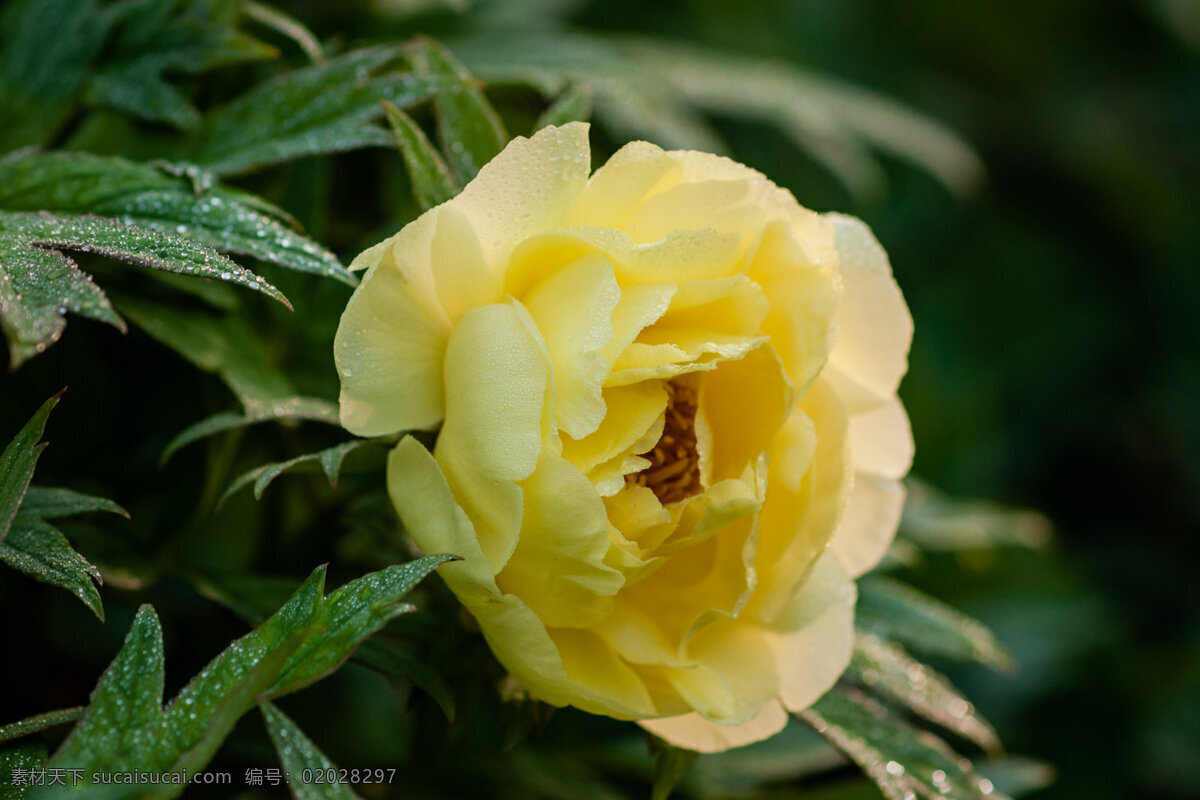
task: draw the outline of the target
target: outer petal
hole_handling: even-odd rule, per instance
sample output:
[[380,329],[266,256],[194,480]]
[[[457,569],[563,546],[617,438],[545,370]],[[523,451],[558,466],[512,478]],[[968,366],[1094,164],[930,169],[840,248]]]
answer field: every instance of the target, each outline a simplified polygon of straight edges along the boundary
[[905,493],[903,485],[899,480],[877,475],[858,473],[845,512],[832,541],[832,548],[850,574],[856,577],[868,571],[878,563],[890,546],[901,517]]
[[[443,417],[442,359],[450,327],[441,311],[406,277],[394,259],[393,240],[388,240],[362,254],[356,262],[370,267],[348,303],[335,336],[334,357],[341,379],[340,412],[342,425],[355,434],[369,436],[434,427]],[[409,226],[415,230],[432,225],[432,217]]]
[[795,595],[790,606],[777,622],[778,627],[771,638],[780,676],[780,698],[789,710],[798,711],[808,707],[831,687],[849,664],[853,646],[854,630],[853,622],[856,587],[836,557],[828,553],[819,559],[803,586]]
[[639,723],[645,729],[676,746],[704,753],[714,753],[760,741],[776,734],[786,726],[788,716],[780,702],[773,700],[764,705],[758,716],[748,722],[732,725],[714,723],[695,713],[659,719],[644,720]]
[[433,458],[418,441],[410,437],[402,440],[390,455],[388,463],[388,483],[389,493],[405,526],[416,542],[427,553],[448,552],[462,556],[465,560],[445,565],[438,570],[450,587],[478,621],[490,647],[497,657],[527,689],[551,704],[564,705],[571,699],[567,676],[560,657],[541,620],[519,599],[510,595],[502,595],[493,578],[490,563],[481,550],[471,522],[458,504]]
[[837,340],[824,373],[832,380],[851,414],[866,410],[888,400],[895,394],[900,381],[907,369],[907,357],[913,330],[911,315],[894,280],[886,254],[865,224],[854,218],[831,214],[826,217],[834,223],[843,285],[843,295],[837,318]]

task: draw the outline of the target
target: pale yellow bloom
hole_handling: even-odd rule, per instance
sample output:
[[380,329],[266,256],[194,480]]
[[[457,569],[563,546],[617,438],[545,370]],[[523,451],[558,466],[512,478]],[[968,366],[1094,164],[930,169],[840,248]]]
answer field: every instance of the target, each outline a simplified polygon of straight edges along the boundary
[[572,124],[515,140],[456,197],[360,255],[353,264],[368,271],[345,310],[335,343],[344,427],[363,436],[442,426],[432,454],[413,438],[402,439],[388,461],[388,488],[404,524],[424,551],[460,554],[440,572],[479,624],[496,657],[531,694],[549,703],[632,720],[679,746],[712,752],[767,737],[832,686],[850,660],[856,577],[879,561],[896,528],[912,448],[907,418],[894,392],[905,369],[912,324],[882,249],[858,220],[809,211],[759,173],[725,158],[632,142],[592,175],[586,125]]

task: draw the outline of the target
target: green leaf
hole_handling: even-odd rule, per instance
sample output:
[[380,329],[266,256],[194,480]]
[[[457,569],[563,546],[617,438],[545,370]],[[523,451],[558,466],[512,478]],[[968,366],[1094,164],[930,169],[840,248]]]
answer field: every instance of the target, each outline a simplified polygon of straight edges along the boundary
[[541,114],[534,125],[534,131],[549,126],[558,126],[574,121],[587,121],[591,115],[592,107],[592,92],[584,85],[574,84],[561,93],[554,103]]
[[158,729],[162,720],[162,702],[164,687],[164,664],[162,631],[154,608],[143,604],[139,609],[122,647],[114,660],[101,676],[89,699],[89,704],[82,717],[48,763],[50,767],[82,767],[94,771],[110,771],[129,764],[148,770],[160,762],[154,757],[159,746]]
[[911,479],[907,483],[907,495],[901,526],[901,534],[925,551],[985,550],[1008,546],[1040,548],[1049,542],[1052,530],[1050,522],[1041,514],[1034,511],[1010,508],[990,501],[951,499],[924,483]]
[[246,16],[294,41],[314,64],[322,64],[325,60],[320,42],[312,32],[298,20],[275,7],[253,0],[246,0],[241,7]]
[[5,228],[5,219],[0,214],[0,324],[8,344],[10,368],[14,370],[36,354],[42,352],[60,338],[66,326],[65,316],[68,311],[112,325],[122,331],[126,329],[124,321],[116,314],[104,292],[70,258],[55,250],[31,245],[26,238]]
[[216,315],[193,309],[151,302],[130,296],[120,296],[119,302],[121,309],[135,325],[200,368],[218,374],[251,413],[258,413],[259,409],[272,407],[296,395],[294,390],[284,375],[271,362],[258,337],[241,318],[233,315]]
[[340,425],[337,405],[321,398],[296,397],[277,400],[274,404],[258,404],[243,413],[233,412],[222,412],[195,423],[179,433],[167,444],[159,463],[164,463],[178,450],[190,443],[221,432],[274,420],[282,422],[316,421],[334,425]]
[[[323,775],[328,771],[336,771],[336,767],[299,728],[296,724],[273,704],[268,701],[264,701],[259,705],[270,736],[286,773],[298,776],[307,771]],[[307,783],[301,780],[293,780],[288,783],[293,796],[298,800],[354,800],[357,796],[347,785],[334,782],[326,783]]]
[[47,443],[40,443],[49,415],[61,398],[61,392],[46,401],[8,444],[0,456],[0,544],[2,544],[21,505],[31,481],[37,461]]
[[248,471],[233,481],[217,502],[218,509],[232,495],[245,486],[253,483],[255,499],[260,499],[267,486],[282,473],[293,469],[300,465],[319,464],[333,488],[337,488],[337,480],[343,461],[348,454],[364,445],[380,443],[375,439],[354,439],[317,452],[302,455],[284,461],[269,463]]
[[76,721],[82,714],[84,710],[82,706],[41,713],[4,726],[0,726],[0,742],[16,739],[70,722]]
[[456,195],[460,190],[445,162],[424,133],[408,115],[391,104],[385,102],[384,106],[393,136],[407,167],[415,198],[423,211],[447,201]]
[[893,640],[926,654],[980,662],[1000,670],[1011,670],[1014,664],[1012,657],[984,625],[945,604],[901,582],[876,574],[860,579],[855,623],[859,629],[885,639]]
[[376,637],[364,643],[354,656],[356,660],[390,678],[407,680],[430,696],[440,706],[448,721],[453,721],[456,713],[456,703],[453,690],[449,684],[436,670],[423,660],[407,645],[401,642],[380,637]]
[[967,760],[952,751],[942,740],[889,715],[883,706],[858,692],[836,687],[798,715],[859,765],[889,800],[909,800],[916,797],[952,800],[1007,800],[995,791],[991,782],[979,776]]
[[105,511],[129,518],[129,514],[121,506],[110,500],[80,493],[70,489],[29,486],[19,510],[19,514],[47,519],[51,519],[98,511]]
[[699,754],[694,751],[674,747],[660,740],[652,740],[656,751],[655,758],[655,769],[650,800],[667,800],[684,777]]
[[396,47],[379,47],[353,51],[325,63],[288,73],[255,88],[210,116],[205,141],[196,161],[219,174],[236,174],[306,156],[343,151],[368,146],[387,146],[391,136],[371,122],[383,114],[378,101],[385,99],[399,106],[409,106],[433,96],[445,84],[444,80],[396,72],[387,68],[400,54]]
[[74,550],[61,532],[40,518],[18,514],[6,538],[0,545],[0,561],[40,581],[66,589],[77,596],[100,620],[104,619],[103,604],[96,585],[103,582],[99,570]]
[[478,173],[479,169],[503,149],[508,140],[508,136],[497,113],[484,96],[477,82],[460,62],[437,41],[427,38],[421,38],[411,56],[415,64],[424,74],[440,78],[451,84],[457,84],[456,88],[436,95],[433,100],[440,141],[448,161],[460,184],[464,185]]
[[29,773],[43,768],[46,757],[46,745],[38,739],[28,739],[0,747],[0,800],[22,800],[28,796],[33,786],[33,779]]
[[[48,763],[49,768],[79,768],[87,773],[131,770],[190,772],[204,767],[238,719],[259,700],[296,691],[337,669],[364,640],[393,618],[413,609],[401,600],[421,580],[452,556],[431,556],[361,577],[323,598],[325,568],[318,568],[273,616],[228,647],[191,680],[165,709],[162,705],[163,657],[161,629],[152,607],[142,606],[120,652],[101,678],[80,721]],[[113,786],[107,794],[90,785],[88,797],[143,796],[144,786]],[[170,797],[183,790],[183,786],[159,785],[148,797]],[[47,787],[38,798],[71,795],[69,788]]]
[[7,5],[0,17],[0,118],[5,122],[0,128],[0,153],[25,145],[41,144],[48,140],[63,123],[70,112],[73,99],[83,84],[90,65],[102,48],[111,24],[110,20],[100,13],[97,0],[17,0]]
[[848,674],[869,687],[927,719],[976,743],[983,749],[993,753],[1000,751],[1000,743],[993,728],[943,675],[911,657],[897,644],[884,641],[872,635],[860,633],[856,638],[853,655]]
[[273,286],[260,277],[206,246],[179,236],[123,224],[114,220],[88,216],[66,217],[27,213],[2,213],[0,217],[0,236],[19,237],[32,246],[52,250],[62,249],[93,253],[153,269],[234,283],[262,293],[291,308],[290,302]]
[[19,211],[48,211],[61,214],[90,213],[119,219],[127,224],[184,236],[219,251],[249,256],[294,270],[322,275],[354,286],[357,281],[328,250],[298,232],[283,211],[251,195],[212,183],[198,187],[151,165],[82,153],[57,152],[27,155],[0,163],[0,209]]

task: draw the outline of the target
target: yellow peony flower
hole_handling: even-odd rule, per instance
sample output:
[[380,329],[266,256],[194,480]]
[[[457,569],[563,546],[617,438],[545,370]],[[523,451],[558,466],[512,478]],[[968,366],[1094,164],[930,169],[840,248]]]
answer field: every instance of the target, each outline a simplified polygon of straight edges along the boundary
[[441,575],[476,619],[496,657],[532,695],[549,703],[635,721],[676,745],[711,752],[769,737],[831,687],[850,661],[856,577],[879,561],[896,528],[912,447],[907,418],[894,392],[905,370],[912,323],[883,251],[861,221],[807,210],[761,174],[725,158],[631,142],[591,175],[587,125],[571,124],[512,141],[456,198],[428,212],[353,262],[367,273],[344,312],[335,342],[344,427],[365,436],[442,426],[432,454],[412,437],[400,441],[388,460],[388,487],[404,524],[425,552],[455,552],[466,560],[441,567]]

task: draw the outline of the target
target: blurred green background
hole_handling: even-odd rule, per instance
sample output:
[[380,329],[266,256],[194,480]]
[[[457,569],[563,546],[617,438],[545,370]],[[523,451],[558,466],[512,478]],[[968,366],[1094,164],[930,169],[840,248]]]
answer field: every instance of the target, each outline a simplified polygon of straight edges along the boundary
[[[868,221],[886,248],[917,323],[909,374],[902,387],[917,441],[916,475],[954,496],[987,498],[1044,512],[1056,531],[1048,546],[928,552],[906,570],[906,578],[991,625],[1021,665],[1012,676],[938,663],[997,727],[1007,749],[1055,764],[1058,779],[1036,798],[1200,798],[1200,608],[1192,541],[1200,530],[1200,85],[1200,3],[1195,0],[1046,0],[1042,2],[837,0],[641,1],[296,0],[278,3],[326,41],[350,43],[436,35],[481,76],[513,133],[525,133],[547,102],[535,90],[512,85],[515,64],[553,96],[552,73],[585,85],[595,76],[595,143],[600,157],[635,135],[666,145],[720,147],[789,188],[809,208],[850,212]],[[157,456],[170,435],[231,402],[215,378],[179,370],[179,360],[138,331],[126,336],[75,320],[60,344],[3,381],[0,403],[8,436],[45,397],[67,383],[72,388],[49,428],[50,447],[38,479],[129,500],[143,494],[117,562],[149,562],[296,575],[331,557],[296,530],[349,529],[335,553],[347,575],[405,557],[381,548],[390,519],[386,501],[362,484],[349,509],[316,482],[283,490],[258,505],[244,495],[213,523],[197,494],[215,491],[195,457],[157,469]],[[396,153],[373,151],[301,163],[242,182],[298,216],[311,234],[346,259],[414,213]],[[12,623],[8,648],[30,640],[41,615],[60,620],[49,645],[80,659],[74,663],[9,663],[13,675],[46,691],[4,698],[4,719],[80,702],[128,624],[146,576],[105,589],[109,620],[102,633],[70,597],[45,589],[50,606]],[[336,759],[379,756],[370,739],[412,742],[419,728],[374,674],[349,668],[287,706]],[[282,275],[277,282],[299,306],[329,313],[287,316],[251,299],[253,321],[303,392],[333,396],[337,380],[326,352],[347,289]],[[152,599],[167,607],[168,679],[176,687],[244,627],[232,617],[213,623],[211,605],[167,567]],[[247,437],[238,462],[246,468],[305,448],[288,432]],[[121,153],[121,126],[99,116],[57,144]],[[250,67],[230,67],[195,90],[207,106],[236,93]],[[796,96],[740,91],[778,77],[746,60],[769,59],[801,88]],[[239,728],[231,763],[270,764],[263,738]],[[659,93],[655,81],[692,52],[701,47],[709,54],[680,72],[683,95]],[[316,721],[331,701],[356,710],[353,731]],[[110,546],[81,522],[71,536],[88,555]],[[891,100],[942,123],[969,145],[911,116]],[[663,72],[619,71],[628,52]],[[290,500],[302,494],[316,518],[297,519]],[[233,444],[204,451],[209,460],[232,462]],[[129,444],[128,420],[145,420],[147,433]],[[19,594],[5,582],[0,598],[12,610]],[[730,89],[720,81],[735,70],[747,81]],[[195,518],[167,534],[180,509]],[[133,148],[144,160],[155,130]],[[874,796],[861,780],[853,796]]]

